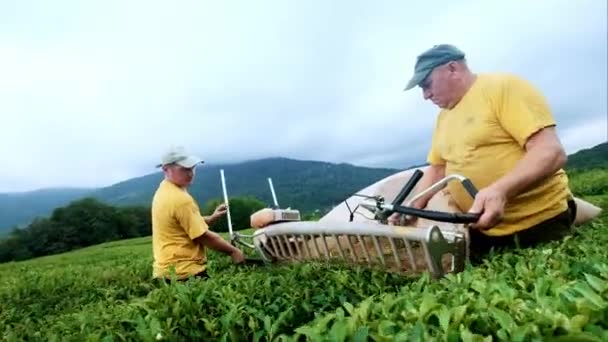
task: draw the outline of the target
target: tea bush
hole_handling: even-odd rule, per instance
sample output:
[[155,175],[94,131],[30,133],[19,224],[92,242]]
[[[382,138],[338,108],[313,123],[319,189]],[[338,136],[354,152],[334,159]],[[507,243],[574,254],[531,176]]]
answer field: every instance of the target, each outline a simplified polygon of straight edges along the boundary
[[0,337],[7,341],[121,341],[125,340],[166,341],[210,340],[231,341],[393,341],[538,341],[543,340],[608,341],[608,217],[607,213],[608,193],[604,187],[607,171],[594,171],[572,177],[572,190],[605,210],[598,219],[581,227],[569,238],[532,249],[511,251],[490,256],[484,264],[435,281],[427,275],[412,277],[359,268],[311,263],[274,266],[233,266],[227,257],[210,251],[210,280],[167,284],[151,280],[151,245],[149,237],[110,242],[65,253],[25,261],[0,264]]

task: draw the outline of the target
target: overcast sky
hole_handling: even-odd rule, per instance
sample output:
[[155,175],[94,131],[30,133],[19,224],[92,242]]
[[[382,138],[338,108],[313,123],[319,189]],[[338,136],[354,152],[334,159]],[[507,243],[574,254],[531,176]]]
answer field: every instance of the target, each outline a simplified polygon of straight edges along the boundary
[[452,43],[464,50],[474,72],[501,71],[523,75],[544,91],[554,111],[561,139],[569,153],[607,140],[607,2],[602,0],[490,1],[430,1],[425,5],[411,1],[283,1],[34,1],[23,0],[0,2],[0,95],[2,167],[0,171],[0,192],[62,186],[103,186],[152,172],[163,150],[175,143],[196,151],[211,164],[274,156],[401,168],[424,161],[438,108],[423,100],[419,89],[403,92],[418,54],[436,43]]

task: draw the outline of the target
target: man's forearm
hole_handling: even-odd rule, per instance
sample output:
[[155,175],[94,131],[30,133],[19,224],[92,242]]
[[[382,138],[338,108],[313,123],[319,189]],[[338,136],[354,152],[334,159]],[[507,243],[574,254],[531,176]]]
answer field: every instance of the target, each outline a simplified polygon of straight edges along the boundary
[[218,216],[215,216],[213,214],[211,215],[202,217],[209,226],[215,223],[219,218]]
[[497,187],[505,194],[507,199],[510,199],[525,191],[556,172],[564,166],[567,158],[564,152],[561,148],[545,148],[540,146],[527,152],[524,156],[510,172],[495,182],[492,186]]
[[207,225],[212,225],[215,221],[214,217],[211,215],[209,216],[203,216],[203,218]]
[[233,246],[228,242],[223,239],[220,235],[216,233],[211,231],[207,231],[200,237],[198,239],[200,243],[210,248],[223,253],[228,254],[234,252],[237,248]]

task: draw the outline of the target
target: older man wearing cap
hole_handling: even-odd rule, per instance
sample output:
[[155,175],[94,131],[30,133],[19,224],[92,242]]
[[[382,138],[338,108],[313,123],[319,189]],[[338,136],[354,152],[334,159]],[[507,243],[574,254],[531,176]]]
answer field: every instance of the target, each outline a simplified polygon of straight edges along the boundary
[[156,167],[161,167],[164,173],[164,177],[154,195],[152,203],[152,234],[154,259],[153,274],[154,278],[167,278],[173,268],[178,279],[185,279],[191,276],[206,278],[206,247],[222,252],[230,256],[235,263],[240,263],[244,261],[243,253],[226,241],[219,235],[209,230],[209,225],[225,214],[226,209],[224,204],[219,205],[211,216],[203,217],[196,202],[187,190],[194,177],[196,166],[204,162],[198,157],[190,154],[182,147],[172,147],[162,158],[162,162]]
[[[473,73],[468,66],[463,51],[452,45],[441,43],[418,55],[413,74],[405,90],[419,86],[425,100],[430,100],[440,108],[427,157],[429,168],[420,182],[420,187],[425,188],[448,174],[460,174],[469,178],[480,191],[473,201],[457,182],[452,182],[447,189],[461,210],[480,214],[480,218],[471,231],[471,258],[476,260],[492,248],[513,246],[516,239],[522,247],[535,245],[540,242],[560,239],[570,233],[575,207],[563,167],[567,157],[555,129],[556,123],[546,100],[538,89],[529,82],[515,75],[504,73]],[[419,208],[424,208],[431,196],[427,196],[413,205]],[[389,221],[396,223],[400,215],[394,214]]]

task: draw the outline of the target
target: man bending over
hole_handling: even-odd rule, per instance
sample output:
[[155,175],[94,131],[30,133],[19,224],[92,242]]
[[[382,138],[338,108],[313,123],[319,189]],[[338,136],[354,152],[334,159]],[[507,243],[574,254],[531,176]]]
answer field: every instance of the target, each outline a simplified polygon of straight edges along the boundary
[[[471,261],[475,262],[492,248],[514,246],[517,241],[521,247],[533,246],[544,241],[558,240],[570,233],[575,207],[563,167],[567,157],[555,130],[556,123],[545,98],[531,83],[515,75],[499,73],[475,74],[468,67],[464,53],[451,44],[437,45],[418,56],[414,74],[404,90],[419,86],[425,100],[430,100],[440,108],[427,158],[430,166],[419,184],[424,189],[448,174],[460,174],[470,179],[479,191],[474,201],[458,182],[451,182],[447,189],[462,211],[482,214],[470,231]],[[417,208],[425,207],[432,194],[414,203]],[[401,218],[395,213],[389,220],[394,224]]]

